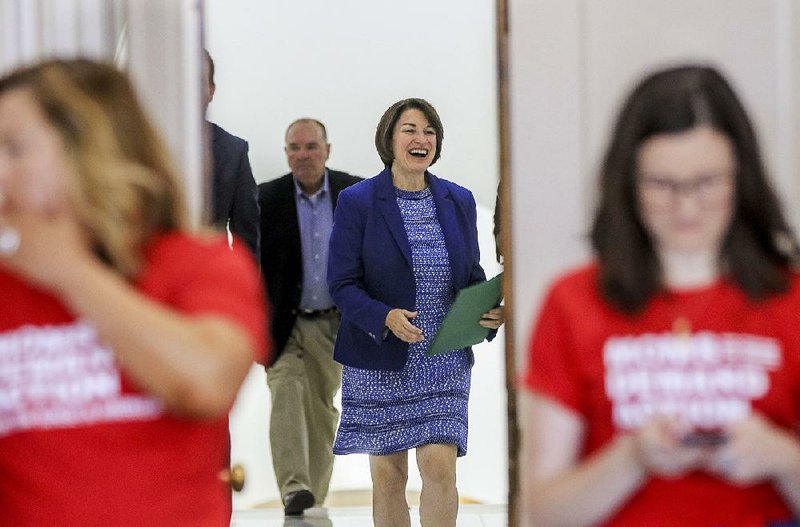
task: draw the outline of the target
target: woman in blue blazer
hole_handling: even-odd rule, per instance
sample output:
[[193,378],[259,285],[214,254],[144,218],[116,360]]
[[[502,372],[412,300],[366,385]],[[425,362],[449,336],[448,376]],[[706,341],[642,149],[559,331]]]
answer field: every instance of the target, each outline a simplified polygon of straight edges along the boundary
[[[458,290],[486,279],[479,262],[475,201],[470,191],[426,171],[441,155],[443,128],[436,110],[423,99],[405,99],[394,104],[383,114],[376,132],[376,148],[386,167],[379,175],[347,188],[340,194],[330,241],[328,278],[331,294],[342,315],[334,356],[343,366],[342,417],[334,447],[335,454],[369,453],[373,488],[373,515],[376,526],[410,524],[405,492],[408,469],[407,451],[414,448],[423,482],[420,510],[423,524],[455,526],[458,504],[455,476],[456,457],[466,454],[467,432],[467,406],[473,353],[467,348],[430,358],[425,354]],[[503,322],[502,307],[484,314],[480,324],[495,331]]]

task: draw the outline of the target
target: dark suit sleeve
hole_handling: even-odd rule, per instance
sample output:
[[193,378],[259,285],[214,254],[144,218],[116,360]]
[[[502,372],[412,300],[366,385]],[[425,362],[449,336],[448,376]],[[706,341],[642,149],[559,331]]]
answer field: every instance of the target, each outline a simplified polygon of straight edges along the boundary
[[249,160],[247,143],[240,157],[236,177],[236,185],[230,215],[230,231],[246,244],[258,263],[260,263],[260,210],[258,202],[258,189],[252,171]]

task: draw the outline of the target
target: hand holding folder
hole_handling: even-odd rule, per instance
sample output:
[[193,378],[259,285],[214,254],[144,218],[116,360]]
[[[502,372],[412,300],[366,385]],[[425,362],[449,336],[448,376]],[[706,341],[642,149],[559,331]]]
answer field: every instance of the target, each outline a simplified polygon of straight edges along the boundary
[[482,342],[488,335],[490,330],[479,325],[482,315],[498,305],[502,298],[502,272],[490,280],[470,286],[459,291],[453,304],[444,319],[426,354],[428,356],[433,356],[463,348]]

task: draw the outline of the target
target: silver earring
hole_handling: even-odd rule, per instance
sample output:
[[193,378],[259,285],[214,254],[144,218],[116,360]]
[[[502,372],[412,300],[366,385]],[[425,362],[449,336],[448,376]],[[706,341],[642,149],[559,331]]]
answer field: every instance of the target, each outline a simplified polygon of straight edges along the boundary
[[9,257],[16,253],[21,243],[21,238],[18,230],[9,226],[0,226],[0,257]]

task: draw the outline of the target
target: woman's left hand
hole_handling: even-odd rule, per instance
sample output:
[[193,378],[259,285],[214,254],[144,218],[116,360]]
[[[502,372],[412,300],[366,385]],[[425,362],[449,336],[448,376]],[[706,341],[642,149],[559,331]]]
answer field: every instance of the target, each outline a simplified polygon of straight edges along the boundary
[[504,306],[498,306],[483,314],[479,324],[483,327],[490,329],[498,329],[504,322]]
[[717,448],[709,460],[707,469],[721,478],[736,484],[751,484],[774,478],[780,479],[790,471],[796,471],[800,464],[800,443],[794,435],[778,427],[765,417],[758,414],[752,414],[745,419],[730,426],[726,431],[727,443]]

